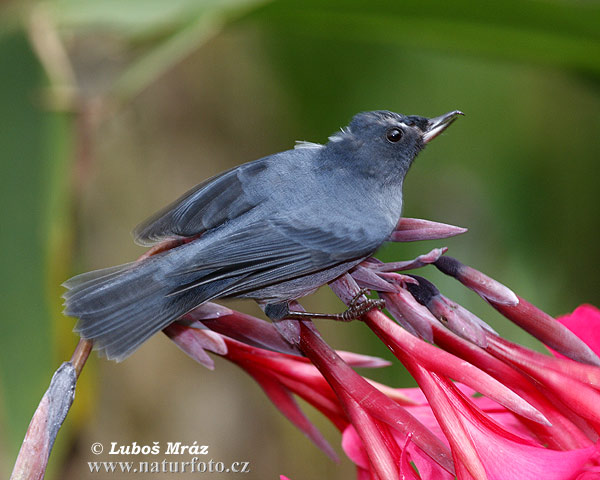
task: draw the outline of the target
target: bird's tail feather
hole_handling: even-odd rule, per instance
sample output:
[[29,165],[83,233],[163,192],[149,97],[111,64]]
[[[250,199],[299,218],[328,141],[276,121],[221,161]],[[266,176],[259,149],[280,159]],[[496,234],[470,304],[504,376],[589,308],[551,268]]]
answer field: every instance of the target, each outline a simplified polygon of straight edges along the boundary
[[78,318],[78,322],[75,328],[82,338],[93,340],[95,348],[110,359],[121,361],[132,353],[147,339],[198,305],[216,296],[223,285],[213,285],[209,288],[197,288],[173,295],[181,285],[195,280],[192,276],[201,277],[206,273],[179,275],[173,275],[171,263],[156,255],[142,261],[82,274],[69,279],[63,285],[69,290],[64,294],[65,304],[65,314]]

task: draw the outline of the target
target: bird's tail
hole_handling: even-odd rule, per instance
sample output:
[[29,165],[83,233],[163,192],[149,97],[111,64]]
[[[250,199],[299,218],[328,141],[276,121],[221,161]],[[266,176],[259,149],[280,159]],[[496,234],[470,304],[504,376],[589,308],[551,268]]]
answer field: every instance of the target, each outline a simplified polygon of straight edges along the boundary
[[193,282],[194,278],[172,275],[172,262],[163,256],[157,255],[144,260],[106,269],[85,273],[74,277],[62,284],[69,290],[64,294],[65,304],[65,314],[78,318],[78,322],[75,328],[82,338],[93,340],[95,348],[110,359],[121,361],[132,353],[147,339],[210,297],[212,292],[199,292],[195,289],[177,293],[182,281]]

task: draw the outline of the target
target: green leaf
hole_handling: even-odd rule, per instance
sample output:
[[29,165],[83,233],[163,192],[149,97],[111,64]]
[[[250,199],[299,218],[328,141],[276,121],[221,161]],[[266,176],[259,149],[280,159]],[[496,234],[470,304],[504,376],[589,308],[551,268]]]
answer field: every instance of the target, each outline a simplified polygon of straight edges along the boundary
[[9,458],[14,458],[32,415],[46,388],[53,372],[59,363],[56,357],[52,323],[53,314],[59,307],[59,299],[48,303],[49,296],[56,293],[48,290],[48,285],[59,285],[48,260],[60,235],[65,213],[59,195],[69,177],[65,172],[68,160],[69,119],[63,114],[47,112],[41,108],[41,90],[46,83],[44,74],[23,32],[0,37],[0,62],[7,67],[0,79],[0,103],[3,107],[0,117],[0,143],[2,149],[0,201],[3,206],[2,211],[0,243],[0,288],[3,300],[0,304],[0,398],[3,440],[8,447]]

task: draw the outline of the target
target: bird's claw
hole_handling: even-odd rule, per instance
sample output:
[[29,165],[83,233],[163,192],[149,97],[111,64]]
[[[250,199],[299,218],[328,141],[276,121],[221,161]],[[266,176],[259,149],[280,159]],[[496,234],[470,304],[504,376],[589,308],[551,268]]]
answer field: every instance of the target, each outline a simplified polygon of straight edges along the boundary
[[348,306],[347,310],[341,314],[341,319],[344,321],[350,321],[354,319],[359,319],[364,315],[375,308],[380,309],[385,308],[385,301],[382,299],[361,299],[361,297],[369,292],[369,290],[365,288],[361,288],[358,292],[352,299]]

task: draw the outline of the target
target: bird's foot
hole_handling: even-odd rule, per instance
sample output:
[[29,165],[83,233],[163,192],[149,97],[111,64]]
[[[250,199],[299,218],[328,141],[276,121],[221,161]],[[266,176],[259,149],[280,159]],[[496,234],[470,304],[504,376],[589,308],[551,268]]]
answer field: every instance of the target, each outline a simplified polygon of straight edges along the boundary
[[361,288],[351,301],[345,311],[340,314],[342,321],[350,321],[354,319],[359,319],[364,315],[375,308],[380,309],[385,308],[385,300],[381,299],[368,299],[370,298],[363,299],[362,297],[370,291],[365,288]]

